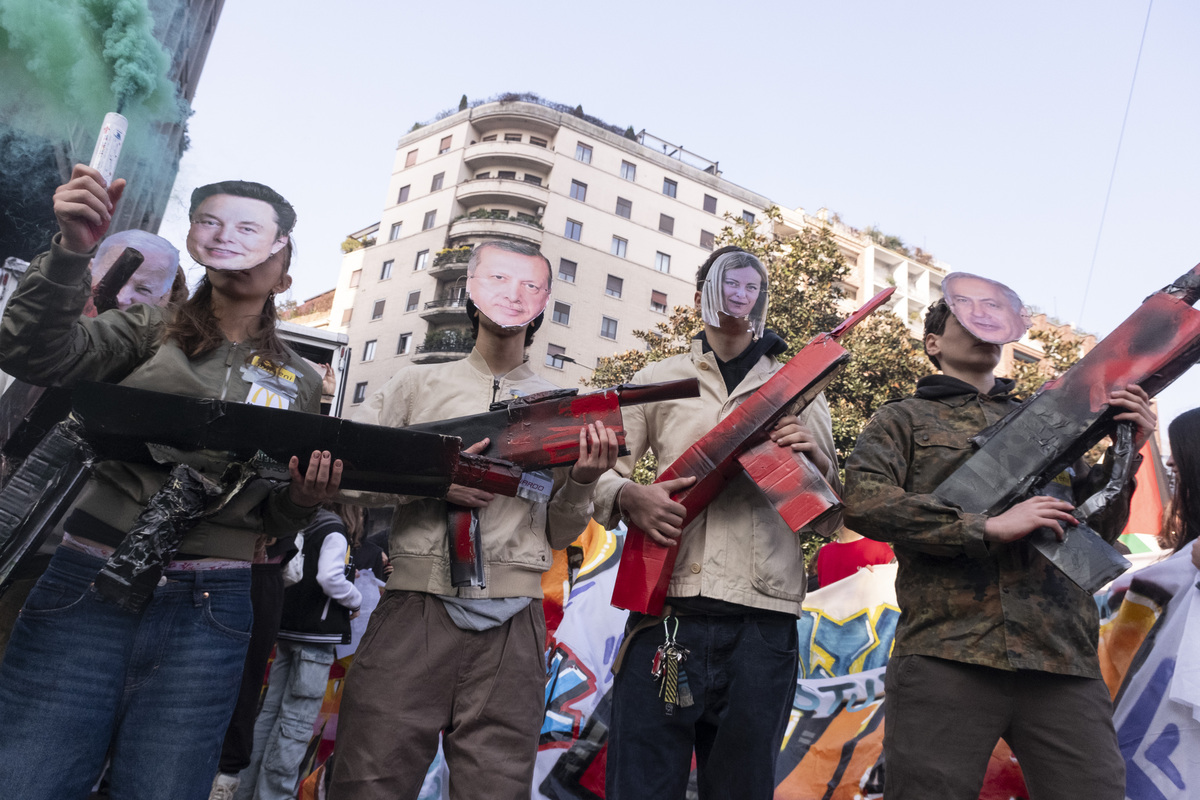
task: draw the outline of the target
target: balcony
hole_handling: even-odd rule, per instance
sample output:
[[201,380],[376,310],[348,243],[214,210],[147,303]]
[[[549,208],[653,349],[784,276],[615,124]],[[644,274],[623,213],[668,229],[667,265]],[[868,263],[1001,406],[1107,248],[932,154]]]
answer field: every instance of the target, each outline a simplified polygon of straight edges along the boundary
[[438,252],[434,258],[432,266],[428,270],[429,274],[440,280],[452,280],[466,274],[472,247],[460,247],[458,248],[447,248]]
[[518,219],[493,216],[476,216],[466,215],[451,222],[448,233],[449,239],[459,239],[467,237],[477,237],[483,239],[505,238],[518,240],[540,246],[543,239],[543,232],[538,219],[529,222]]
[[440,363],[462,359],[473,349],[473,343],[448,343],[418,346],[413,357],[414,363]]
[[547,148],[520,142],[491,141],[478,143],[468,146],[464,151],[464,162],[474,170],[496,167],[514,167],[548,170],[553,166],[553,152]]
[[549,198],[548,188],[521,180],[493,178],[462,182],[457,188],[457,199],[466,206],[500,203],[522,207],[538,212],[545,207]]
[[419,313],[420,317],[431,324],[461,323],[466,320],[466,297],[454,297],[426,302],[423,308]]

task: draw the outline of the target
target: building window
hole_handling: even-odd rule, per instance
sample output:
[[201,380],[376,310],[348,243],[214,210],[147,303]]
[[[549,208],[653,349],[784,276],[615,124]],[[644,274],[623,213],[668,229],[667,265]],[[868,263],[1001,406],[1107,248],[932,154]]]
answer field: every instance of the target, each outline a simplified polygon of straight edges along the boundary
[[515,180],[516,176],[516,171],[497,171],[497,179],[502,179]]
[[474,176],[476,180],[481,180],[490,178],[490,172],[480,172]]
[[482,137],[482,142],[489,142],[497,140],[497,134],[490,134]]
[[600,333],[600,337],[608,339],[615,340],[617,336],[618,320],[604,316],[602,319]]
[[582,223],[569,219],[566,222],[565,230],[564,234],[566,238],[577,241],[581,240]]
[[432,192],[438,191],[443,188],[445,172],[436,174],[432,179],[430,190]]
[[420,291],[418,290],[409,293],[407,297],[405,311],[410,312],[414,311],[419,307]]
[[519,133],[506,133],[504,136],[504,142],[522,142],[522,135]]
[[627,219],[631,218],[632,205],[630,200],[619,197],[617,199],[615,211],[616,215]]
[[396,354],[399,355],[405,355],[410,352],[412,339],[412,332],[400,334]]
[[753,225],[755,221],[755,214],[747,210],[743,210],[742,215],[742,219],[747,223]]
[[531,135],[528,142],[532,145],[544,148],[548,146],[548,142],[546,139],[535,137]]
[[627,244],[627,240],[620,237],[613,236],[610,251],[612,254],[622,258],[626,258]]
[[405,164],[405,168],[411,167],[416,163],[419,150],[415,149],[407,153],[406,158]]
[[591,163],[593,150],[591,146],[586,145],[581,142],[577,144],[575,155],[576,160],[589,164]]
[[659,227],[659,231],[673,236],[674,222],[674,218],[665,214],[660,214]]
[[412,185],[407,185],[400,188],[397,201],[398,204],[408,202],[411,186]]
[[524,181],[534,185],[541,186],[543,181],[541,177],[527,173],[523,177]]
[[352,402],[356,404],[364,402],[366,398],[366,391],[368,383],[366,382],[360,382],[355,385]]
[[623,286],[623,279],[619,277],[610,274],[607,277],[605,294],[618,299],[622,296]]
[[632,181],[636,181],[636,165],[626,161],[622,161],[620,169],[620,177],[627,180]]
[[429,250],[423,250],[418,252],[415,257],[413,270],[416,271],[424,270],[427,266],[428,260]]
[[565,363],[562,358],[566,351],[564,347],[553,344],[548,344],[545,365],[555,369],[563,369]]
[[559,301],[555,301],[554,305],[552,318],[553,322],[569,326],[571,306],[569,304]]
[[394,260],[387,260],[382,264],[380,276],[380,280],[387,280],[391,277]]
[[714,249],[715,245],[715,235],[709,231],[701,230],[699,243],[701,247],[710,251]]
[[341,325],[345,326],[349,324],[352,318],[353,308],[348,308],[344,310]]
[[557,277],[560,280],[569,283],[574,283],[576,278],[577,263],[573,261],[565,259],[560,259]]
[[716,214],[717,212],[717,198],[713,196],[705,194],[703,202],[703,210],[706,212]]
[[389,236],[389,241],[394,241],[400,237],[402,226],[402,222],[398,222],[391,225]]
[[670,272],[671,255],[660,252],[656,252],[655,259],[655,269],[666,274]]
[[651,310],[660,313],[667,313],[667,297],[664,292],[652,291],[651,300]]
[[434,227],[436,220],[436,210],[426,212],[423,221],[422,230],[428,230]]
[[362,269],[352,271],[349,281],[349,288],[355,288],[359,286],[361,279]]
[[365,362],[373,361],[375,354],[377,340],[370,340],[365,343],[363,352],[362,361]]
[[586,202],[587,185],[576,180],[571,180],[570,196],[571,198],[582,202]]
[[447,136],[441,139],[438,152],[439,155],[448,152],[451,148],[452,136]]
[[662,193],[672,198],[677,198],[677,182],[668,178],[664,178]]
[[371,320],[377,320],[382,318],[386,301],[385,299],[381,299],[374,302]]

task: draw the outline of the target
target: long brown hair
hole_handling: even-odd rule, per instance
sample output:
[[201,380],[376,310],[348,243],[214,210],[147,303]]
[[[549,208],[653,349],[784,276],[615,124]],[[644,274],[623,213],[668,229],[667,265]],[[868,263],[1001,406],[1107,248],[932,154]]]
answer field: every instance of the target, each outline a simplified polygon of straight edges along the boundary
[[1168,427],[1168,436],[1177,475],[1175,491],[1164,517],[1159,541],[1176,552],[1200,536],[1200,409],[1193,409],[1178,416]]
[[331,502],[326,506],[341,518],[345,527],[345,534],[351,549],[357,548],[361,543],[364,531],[363,510],[361,506],[347,504],[336,502]]
[[[224,344],[225,337],[212,310],[212,285],[206,273],[190,298],[178,306],[163,330],[162,341],[173,339],[191,360],[216,350]],[[265,301],[262,310],[250,328],[251,355],[258,355],[267,368],[285,366],[288,362],[288,350],[275,329],[279,320],[274,301],[274,293],[270,293]],[[286,275],[290,267],[293,246],[290,238],[281,250],[269,257],[265,263],[278,259],[282,265],[282,275]]]

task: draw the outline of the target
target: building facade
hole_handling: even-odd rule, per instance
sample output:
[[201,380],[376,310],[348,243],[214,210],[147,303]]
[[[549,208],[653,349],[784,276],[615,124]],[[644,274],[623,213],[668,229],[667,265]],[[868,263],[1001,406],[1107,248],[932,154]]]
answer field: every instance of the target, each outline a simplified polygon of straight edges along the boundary
[[351,405],[362,400],[405,365],[463,358],[470,349],[470,329],[465,310],[466,259],[473,244],[495,237],[537,245],[552,264],[552,298],[528,356],[538,372],[560,386],[574,386],[589,375],[599,358],[642,345],[632,334],[666,319],[673,306],[693,303],[695,271],[711,252],[727,212],[754,220],[771,201],[722,179],[717,165],[643,133],[638,139],[532,102],[496,102],[464,110],[401,138],[380,222],[350,236],[369,245],[348,253],[343,259],[331,315],[332,324],[347,332],[354,352],[349,381]]
[[[674,306],[693,303],[696,270],[710,253],[728,214],[749,220],[766,232],[785,238],[806,229],[828,228],[851,269],[844,284],[847,312],[889,286],[897,289],[887,305],[921,338],[925,308],[942,297],[941,280],[954,269],[918,249],[883,245],[877,232],[854,229],[826,210],[781,209],[782,219],[768,231],[762,212],[776,202],[725,180],[716,164],[643,132],[635,137],[535,102],[488,102],[417,129],[400,139],[380,221],[349,235],[348,245],[358,247],[344,256],[330,314],[331,328],[348,333],[352,351],[347,387],[347,407],[360,403],[404,365],[464,358],[472,344],[465,306],[466,267],[471,246],[483,240],[501,238],[537,245],[552,263],[552,298],[528,356],[539,375],[568,388],[587,378],[599,358],[645,345],[632,335],[665,320]],[[1009,375],[1016,361],[1041,361],[1042,345],[1028,336],[1004,347],[999,373]]]

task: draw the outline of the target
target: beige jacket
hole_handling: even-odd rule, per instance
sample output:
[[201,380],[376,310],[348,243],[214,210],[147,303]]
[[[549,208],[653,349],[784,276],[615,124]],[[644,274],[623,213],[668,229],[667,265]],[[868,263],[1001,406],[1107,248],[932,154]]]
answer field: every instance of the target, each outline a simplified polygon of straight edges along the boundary
[[[798,536],[790,530],[751,480],[743,473],[733,478],[719,496],[684,530],[675,567],[667,592],[668,598],[701,596],[756,608],[799,615],[806,588],[805,562]],[[763,356],[733,393],[728,394],[713,352],[703,353],[701,341],[694,339],[691,351],[644,367],[630,382],[640,384],[699,377],[701,397],[623,408],[626,443],[632,455],[621,458],[615,469],[600,477],[596,494],[596,520],[613,528],[620,516],[614,500],[647,447],[656,454],[660,473],[782,367],[773,357]],[[798,416],[812,431],[831,464],[837,464],[828,407],[822,394]],[[841,488],[835,465],[825,477],[840,495]],[[830,520],[820,527],[827,536],[840,527],[840,520]]]
[[[464,597],[542,597],[541,576],[552,564],[552,549],[563,549],[582,533],[592,515],[592,494],[596,484],[584,485],[573,481],[566,468],[555,470],[554,489],[550,503],[536,503],[523,499],[498,495],[479,515],[484,557],[486,587],[457,589],[450,583],[446,503],[441,498],[393,497],[396,507],[388,548],[394,569],[386,588]],[[356,422],[399,427],[486,412],[492,402],[558,388],[535,375],[524,363],[501,378],[494,378],[481,354],[474,349],[466,359],[446,364],[414,365],[401,370],[351,415]]]

